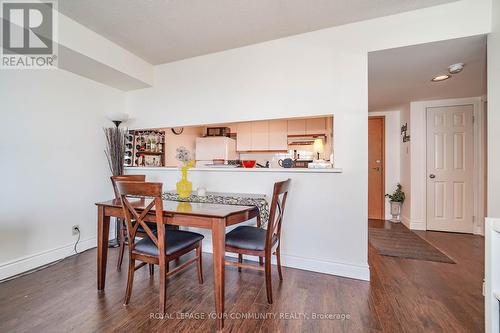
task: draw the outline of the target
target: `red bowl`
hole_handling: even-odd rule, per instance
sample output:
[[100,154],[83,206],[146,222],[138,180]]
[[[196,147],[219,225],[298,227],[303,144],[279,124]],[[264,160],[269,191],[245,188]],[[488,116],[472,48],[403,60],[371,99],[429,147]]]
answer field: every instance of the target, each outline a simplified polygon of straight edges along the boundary
[[245,160],[241,161],[241,162],[244,168],[254,168],[256,164],[256,160]]

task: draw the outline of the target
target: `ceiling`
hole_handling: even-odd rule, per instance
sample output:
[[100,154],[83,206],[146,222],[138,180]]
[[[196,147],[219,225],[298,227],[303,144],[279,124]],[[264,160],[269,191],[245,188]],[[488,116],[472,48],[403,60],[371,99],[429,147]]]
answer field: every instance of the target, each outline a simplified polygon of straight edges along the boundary
[[[486,94],[486,36],[481,36],[470,37],[443,41],[399,48],[380,51],[369,53],[369,111],[383,111],[402,106],[412,101],[479,96]],[[433,77],[442,74],[447,74],[447,67],[452,64],[461,62],[466,64],[461,73],[454,75],[449,79],[441,82],[430,82]]]
[[272,0],[81,0],[64,0],[57,3],[60,12],[128,50],[152,64],[159,64],[234,48],[334,26],[450,2],[454,0]]

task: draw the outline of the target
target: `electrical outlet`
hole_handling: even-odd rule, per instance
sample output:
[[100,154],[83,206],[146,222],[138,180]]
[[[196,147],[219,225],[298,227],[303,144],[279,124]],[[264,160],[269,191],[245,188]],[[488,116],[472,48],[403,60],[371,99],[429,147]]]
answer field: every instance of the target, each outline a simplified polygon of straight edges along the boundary
[[72,235],[78,235],[78,234],[80,231],[80,226],[78,225],[73,225],[72,228]]

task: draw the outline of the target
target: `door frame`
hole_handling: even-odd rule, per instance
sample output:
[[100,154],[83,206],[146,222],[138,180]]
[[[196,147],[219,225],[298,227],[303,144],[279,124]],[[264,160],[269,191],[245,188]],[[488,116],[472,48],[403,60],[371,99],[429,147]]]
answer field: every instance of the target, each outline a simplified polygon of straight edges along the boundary
[[470,98],[464,98],[414,102],[410,103],[410,129],[411,139],[410,143],[411,151],[411,192],[410,196],[411,204],[411,209],[410,228],[418,230],[427,230],[427,118],[427,108],[436,107],[442,107],[464,105],[473,105],[474,123],[473,129],[474,133],[474,145],[473,192],[474,199],[473,210],[473,233],[484,235],[484,229],[485,207],[486,197],[485,193],[486,185],[485,177],[486,157],[486,147],[485,132],[486,124],[485,109],[484,105],[486,101],[486,97],[474,97]]
[[385,143],[386,145],[385,139],[386,141],[385,134],[385,128],[386,124],[385,117],[384,115],[372,115],[374,116],[369,115],[367,120],[374,119],[381,119],[382,121],[382,168],[381,172],[382,176],[381,193],[382,209],[382,219],[386,219],[385,212],[385,171],[386,167],[385,160]]

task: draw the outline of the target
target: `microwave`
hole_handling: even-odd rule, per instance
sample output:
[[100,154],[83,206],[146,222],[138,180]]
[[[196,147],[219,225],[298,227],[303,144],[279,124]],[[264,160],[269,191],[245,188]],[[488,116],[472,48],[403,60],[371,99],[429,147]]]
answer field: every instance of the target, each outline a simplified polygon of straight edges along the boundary
[[226,127],[208,127],[206,131],[206,136],[229,136],[230,134],[230,128]]

